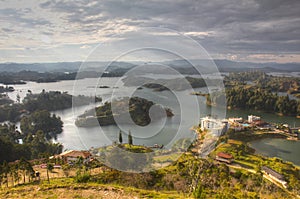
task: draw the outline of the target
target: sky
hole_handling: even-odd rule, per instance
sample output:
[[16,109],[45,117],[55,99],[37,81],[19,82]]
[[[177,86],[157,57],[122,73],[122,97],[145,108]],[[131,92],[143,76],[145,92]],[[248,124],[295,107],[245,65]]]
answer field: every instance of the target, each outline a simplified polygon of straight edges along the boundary
[[[59,62],[82,61],[86,59],[94,49],[107,42],[113,45],[127,38],[132,32],[136,35],[141,32],[145,33],[145,28],[162,28],[166,31],[151,31],[151,37],[143,37],[153,44],[164,41],[164,45],[168,45],[167,41],[174,40],[174,33],[178,33],[199,43],[213,59],[226,59],[236,61],[261,62],[277,62],[281,63],[292,62],[300,62],[300,0],[294,0],[125,0],[75,0],[71,1],[61,0],[40,1],[36,0],[0,0],[0,62]],[[106,61],[114,58],[116,54],[113,49],[104,48],[98,61]],[[134,48],[136,42],[123,42],[122,45],[126,45],[127,49]],[[178,47],[182,43],[178,42]]]

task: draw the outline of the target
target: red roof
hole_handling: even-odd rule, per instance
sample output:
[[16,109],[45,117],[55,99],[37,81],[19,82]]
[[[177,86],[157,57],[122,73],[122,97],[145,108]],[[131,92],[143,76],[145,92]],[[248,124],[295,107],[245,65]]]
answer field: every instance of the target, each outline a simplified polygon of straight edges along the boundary
[[72,150],[70,151],[65,152],[61,154],[60,155],[60,156],[65,157],[73,157],[75,158],[80,157],[87,158],[92,155],[87,151],[78,151]]
[[217,155],[217,157],[223,158],[226,159],[231,159],[234,157],[230,154],[228,154],[223,152],[219,152]]

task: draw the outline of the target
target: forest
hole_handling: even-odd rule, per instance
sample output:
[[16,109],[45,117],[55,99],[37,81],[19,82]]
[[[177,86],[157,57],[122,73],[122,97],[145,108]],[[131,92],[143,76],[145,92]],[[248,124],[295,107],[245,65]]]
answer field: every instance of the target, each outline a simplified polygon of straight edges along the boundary
[[[281,115],[294,116],[300,116],[300,104],[299,100],[293,99],[287,94],[289,93],[294,94],[300,92],[300,79],[291,77],[276,77],[270,76],[262,72],[256,71],[255,72],[233,73],[230,74],[229,77],[225,78],[225,92],[226,96],[222,92],[215,92],[210,94],[206,96],[208,105],[222,106],[221,101],[226,97],[226,105],[229,109],[238,109],[257,110],[272,113],[276,113]],[[279,94],[276,92],[285,92],[285,95]]]
[[86,105],[90,103],[101,102],[102,99],[99,97],[88,97],[80,95],[78,96],[73,96],[65,92],[55,91],[51,91],[47,92],[44,90],[38,94],[33,94],[29,89],[26,96],[21,103],[19,95],[17,98],[17,102],[15,103],[9,99],[4,96],[0,98],[0,122],[9,121],[14,122],[19,121],[22,115],[33,112],[37,110],[44,110],[53,111],[65,109],[70,108],[73,106],[79,106]]
[[[9,162],[18,160],[22,157],[29,159],[33,159],[40,158],[46,154],[52,155],[62,152],[62,145],[58,144],[53,144],[51,140],[56,139],[57,135],[62,132],[63,123],[59,117],[49,112],[52,111],[69,108],[71,108],[75,100],[77,106],[91,103],[91,101],[101,101],[101,98],[93,98],[82,96],[73,97],[69,94],[56,91],[47,92],[43,90],[40,94],[33,94],[29,91],[21,104],[20,99],[21,98],[17,97],[17,102],[14,102],[5,97],[2,99],[7,99],[0,107],[0,121],[4,122],[0,127],[0,162],[6,161]],[[20,120],[20,128],[22,132],[21,134],[12,122],[16,122]]]
[[[39,130],[35,132],[34,131],[22,134],[16,129],[15,125],[11,124],[4,124],[0,126],[0,163],[7,162],[12,162],[16,160],[20,160],[22,158],[29,160],[36,159],[55,154],[62,152],[62,145],[58,144],[54,144],[50,141],[46,139],[46,135],[43,130]],[[45,129],[49,125],[44,124],[40,129]]]

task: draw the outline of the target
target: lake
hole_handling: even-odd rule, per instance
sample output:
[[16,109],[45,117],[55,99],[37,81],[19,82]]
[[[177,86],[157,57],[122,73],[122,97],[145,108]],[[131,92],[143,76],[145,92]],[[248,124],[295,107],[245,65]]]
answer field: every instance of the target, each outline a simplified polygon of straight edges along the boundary
[[256,150],[256,153],[266,156],[271,157],[278,157],[286,161],[289,161],[294,163],[295,164],[300,166],[300,141],[295,141],[283,139],[273,138],[268,138],[260,140],[254,141],[250,143],[250,146]]
[[[205,101],[205,97],[200,96],[190,95],[191,91],[199,91],[203,93],[207,92],[207,88],[202,88],[191,90],[171,92],[172,91],[155,92],[150,89],[144,88],[145,89],[135,91],[133,95],[145,98],[154,102],[171,108],[176,116],[167,119],[157,124],[152,124],[146,128],[139,128],[123,125],[122,129],[124,132],[123,139],[125,143],[127,139],[126,133],[130,130],[134,137],[134,144],[149,145],[162,144],[170,148],[174,142],[181,138],[194,138],[194,133],[189,129],[193,126],[198,124],[201,117],[211,114],[212,108],[206,105]],[[74,124],[76,117],[85,111],[96,106],[92,104],[91,105],[58,111],[53,112],[59,115],[64,123],[63,132],[58,135],[56,142],[62,143],[65,149],[87,149],[100,146],[109,145],[118,140],[119,127],[115,126],[111,126],[87,128],[79,128]],[[97,78],[87,78],[89,79],[73,80],[49,83],[41,83],[29,82],[23,85],[14,85],[15,91],[8,94],[10,98],[15,99],[18,93],[22,98],[26,96],[27,91],[30,90],[34,93],[40,93],[44,88],[46,91],[55,90],[71,93],[75,95],[98,96],[102,97],[104,101],[109,100],[113,92],[119,96],[126,95],[132,88],[123,86],[118,84],[118,88],[113,88],[120,78],[102,78],[100,83]],[[272,114],[248,110],[227,110],[227,117],[242,117],[246,119],[248,115],[252,114],[260,116],[266,121],[286,123],[290,125],[300,126],[300,119]],[[222,115],[223,109],[215,108],[214,115]],[[95,88],[95,85],[103,85],[111,87],[109,88]],[[194,105],[195,99],[197,103],[196,108]],[[152,129],[156,129],[154,135]],[[179,98],[182,104],[178,103]],[[76,85],[74,90],[74,84]]]

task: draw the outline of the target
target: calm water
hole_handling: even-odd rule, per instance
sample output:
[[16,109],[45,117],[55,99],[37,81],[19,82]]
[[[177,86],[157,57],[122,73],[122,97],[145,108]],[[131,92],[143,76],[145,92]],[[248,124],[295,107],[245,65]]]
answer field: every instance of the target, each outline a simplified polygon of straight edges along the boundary
[[283,160],[292,162],[300,166],[300,141],[293,141],[289,140],[281,139],[266,138],[266,139],[259,140],[251,142],[251,147],[253,147],[256,151],[256,153],[271,157],[278,157],[283,159]]
[[[171,108],[176,116],[157,123],[152,124],[146,128],[137,128],[130,126],[122,126],[122,130],[125,132],[131,131],[134,137],[134,143],[147,145],[160,144],[171,147],[172,143],[180,138],[194,137],[193,132],[189,128],[199,123],[199,118],[206,115],[211,114],[211,108],[205,105],[205,97],[190,95],[191,91],[172,92],[168,91],[158,92],[154,92],[149,89],[143,89],[135,91],[134,95],[143,97],[154,102]],[[58,137],[56,141],[62,143],[66,149],[87,149],[91,147],[97,147],[110,144],[118,139],[119,128],[115,126],[84,128],[77,128],[74,123],[77,116],[81,114],[86,110],[95,107],[95,105],[90,105],[73,109],[68,109],[54,112],[61,117],[64,123],[63,132]],[[100,96],[105,100],[109,100],[113,92],[119,95],[126,95],[131,88],[118,85],[118,88],[112,89],[118,80],[118,78],[102,78],[98,84],[98,79],[95,78],[76,80],[76,89],[74,90],[74,80],[51,83],[41,83],[29,82],[24,85],[14,85],[16,91],[8,95],[15,100],[18,93],[23,98],[29,89],[34,93],[39,93],[44,89],[47,91],[54,90],[65,91],[71,94],[78,95],[78,94],[90,96]],[[272,114],[268,114],[256,111],[228,110],[227,117],[240,117],[247,118],[247,115],[254,114],[262,117],[265,121],[286,123],[292,125],[300,126],[300,119],[289,117],[283,117]],[[95,85],[106,85],[112,88],[99,88],[95,89]],[[274,148],[279,147],[285,147],[282,144],[274,141]],[[215,115],[221,115],[223,110],[216,109]],[[206,89],[195,89],[195,91],[207,92]],[[192,102],[196,100],[197,105],[196,109]],[[125,133],[123,139],[126,143],[127,137]],[[181,99],[182,104],[180,104],[177,99]],[[298,147],[296,151],[300,151]],[[196,110],[199,108],[200,112]],[[153,134],[154,131],[158,133]],[[157,130],[160,126],[161,129]]]

